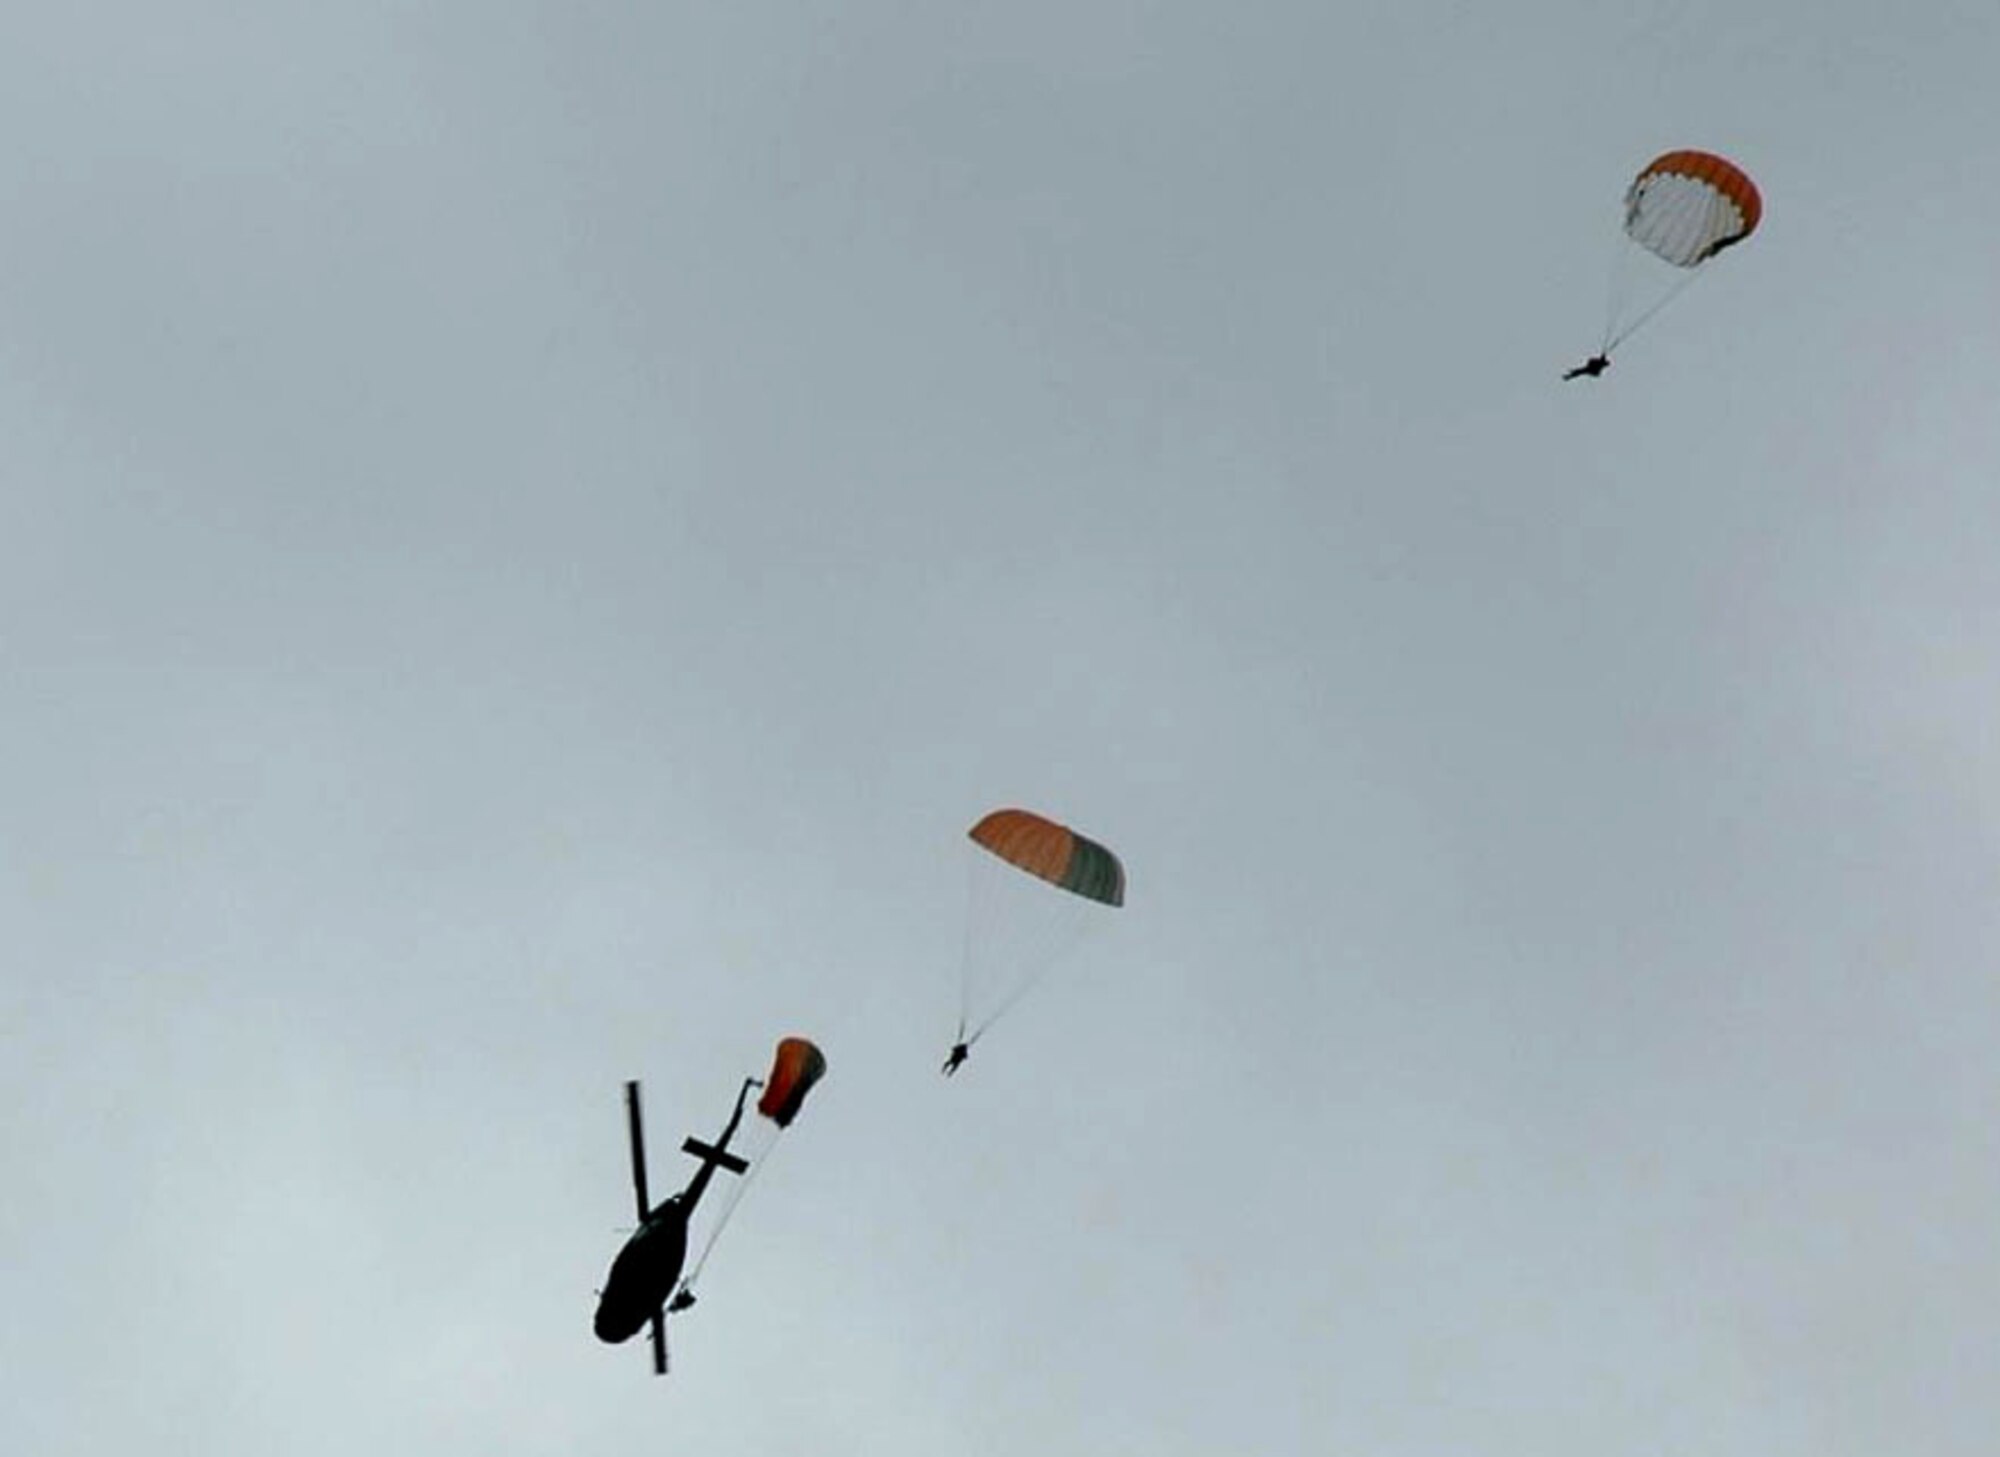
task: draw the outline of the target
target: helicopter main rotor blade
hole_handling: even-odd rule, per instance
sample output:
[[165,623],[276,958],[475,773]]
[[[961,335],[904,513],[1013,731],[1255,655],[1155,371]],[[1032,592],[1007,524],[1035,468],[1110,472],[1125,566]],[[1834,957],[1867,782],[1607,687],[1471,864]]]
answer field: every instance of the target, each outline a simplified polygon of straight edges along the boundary
[[625,1085],[632,1170],[638,1220],[643,1226],[650,1212],[640,1106],[639,1082],[627,1081]]

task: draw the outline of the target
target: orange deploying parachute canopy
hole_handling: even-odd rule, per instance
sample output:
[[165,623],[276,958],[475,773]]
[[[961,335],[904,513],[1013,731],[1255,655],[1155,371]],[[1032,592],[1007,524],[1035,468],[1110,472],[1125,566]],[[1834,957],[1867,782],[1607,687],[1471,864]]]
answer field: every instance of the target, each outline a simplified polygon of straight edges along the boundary
[[772,1068],[757,1106],[758,1112],[778,1125],[781,1129],[789,1126],[801,1108],[807,1094],[825,1073],[827,1064],[819,1048],[808,1039],[788,1036],[778,1044]]
[[764,1168],[783,1131],[794,1121],[808,1094],[828,1069],[825,1057],[814,1043],[802,1037],[786,1037],[779,1042],[756,1111],[776,1125],[775,1129],[757,1125],[756,1147],[749,1151],[749,1174],[734,1185],[696,1261],[681,1283],[669,1310],[679,1310],[694,1302],[692,1287],[703,1273],[723,1230],[727,1227],[745,1193]]

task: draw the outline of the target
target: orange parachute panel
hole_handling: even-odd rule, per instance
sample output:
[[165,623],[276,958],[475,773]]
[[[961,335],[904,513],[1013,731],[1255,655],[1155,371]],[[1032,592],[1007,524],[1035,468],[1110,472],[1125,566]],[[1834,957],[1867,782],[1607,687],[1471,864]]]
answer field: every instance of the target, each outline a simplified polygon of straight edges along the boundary
[[788,1127],[801,1108],[807,1094],[826,1072],[827,1063],[819,1048],[808,1039],[788,1036],[778,1044],[773,1064],[757,1106],[759,1113],[777,1123],[780,1128]]

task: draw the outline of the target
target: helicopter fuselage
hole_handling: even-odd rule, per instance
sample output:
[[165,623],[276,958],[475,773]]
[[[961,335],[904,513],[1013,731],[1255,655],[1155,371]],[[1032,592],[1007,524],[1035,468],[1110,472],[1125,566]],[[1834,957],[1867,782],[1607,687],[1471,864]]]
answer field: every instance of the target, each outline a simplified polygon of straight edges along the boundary
[[678,1195],[658,1206],[616,1255],[605,1281],[594,1321],[595,1335],[606,1343],[622,1343],[637,1334],[662,1312],[680,1277],[687,1250],[687,1218]]

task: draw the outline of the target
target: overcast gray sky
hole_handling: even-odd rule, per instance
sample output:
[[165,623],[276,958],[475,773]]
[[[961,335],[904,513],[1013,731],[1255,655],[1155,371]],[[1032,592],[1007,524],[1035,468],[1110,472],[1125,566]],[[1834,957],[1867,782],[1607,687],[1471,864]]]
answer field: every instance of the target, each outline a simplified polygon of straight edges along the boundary
[[[2000,358],[1992,0],[1440,4],[1044,4],[188,3],[9,7],[0,33],[0,1013],[4,1013],[0,1428],[21,1453],[950,1452],[1984,1457],[2000,1424],[1994,940],[2000,854]],[[630,1219],[619,1082],[645,1079],[658,1184],[786,1032],[817,1037],[833,1069],[720,1246],[665,1383],[589,1334],[594,1290]],[[1123,853],[1131,898],[943,1083],[965,914],[965,826],[1008,802],[1044,809]],[[1763,184],[1765,224],[1589,383],[1555,380],[1597,343],[1626,180],[1675,146],[1724,151]]]

